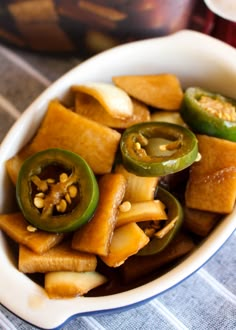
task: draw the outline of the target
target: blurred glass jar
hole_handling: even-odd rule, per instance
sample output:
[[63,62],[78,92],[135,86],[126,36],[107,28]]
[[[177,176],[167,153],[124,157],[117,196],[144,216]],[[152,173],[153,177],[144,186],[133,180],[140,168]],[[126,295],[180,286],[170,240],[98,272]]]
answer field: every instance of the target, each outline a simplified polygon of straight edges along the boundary
[[58,52],[79,51],[83,53],[96,53],[119,44],[135,40],[158,36],[167,35],[187,27],[195,4],[195,0],[80,0],[4,0],[0,2],[0,37],[1,39],[17,46],[36,51]]

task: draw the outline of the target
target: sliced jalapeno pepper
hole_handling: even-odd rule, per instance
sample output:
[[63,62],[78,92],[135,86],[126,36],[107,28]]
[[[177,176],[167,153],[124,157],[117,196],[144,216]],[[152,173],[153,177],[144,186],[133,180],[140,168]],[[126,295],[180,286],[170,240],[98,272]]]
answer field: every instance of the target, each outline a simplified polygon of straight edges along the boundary
[[155,254],[161,251],[169,244],[176,234],[181,226],[183,221],[183,212],[182,207],[179,201],[170,193],[166,190],[160,187],[158,187],[156,198],[161,200],[166,206],[167,210],[168,219],[165,226],[168,226],[169,224],[173,224],[172,229],[168,231],[168,233],[161,238],[156,237],[154,236],[147,245],[138,252],[138,255],[142,256]]
[[183,103],[181,109],[181,115],[185,122],[197,133],[204,134],[233,141],[236,141],[236,100],[228,98],[216,93],[212,93],[207,91],[200,88],[190,87],[185,91],[184,96]]
[[188,129],[179,125],[165,122],[147,122],[143,123],[137,124],[126,129],[121,138],[120,146],[123,163],[127,170],[141,176],[163,176],[168,174],[177,172],[191,165],[196,160],[198,153],[198,149],[197,140],[194,134]]
[[26,220],[37,228],[51,232],[68,232],[76,229],[88,221],[93,215],[97,205],[99,196],[97,181],[92,171],[84,159],[74,153],[60,149],[47,149],[47,150],[36,153],[25,161],[22,166],[18,178],[16,188],[16,192],[18,204]]

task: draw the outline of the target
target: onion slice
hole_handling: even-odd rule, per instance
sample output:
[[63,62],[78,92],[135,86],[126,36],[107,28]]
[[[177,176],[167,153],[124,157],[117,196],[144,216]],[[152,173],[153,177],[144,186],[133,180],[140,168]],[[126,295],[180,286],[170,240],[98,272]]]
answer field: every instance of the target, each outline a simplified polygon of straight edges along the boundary
[[131,99],[129,95],[124,91],[120,88],[108,83],[94,82],[88,82],[81,85],[76,85],[72,87],[72,91],[77,92],[81,92],[89,95],[95,98],[112,117],[117,118],[123,119],[131,117],[133,114],[133,104]]

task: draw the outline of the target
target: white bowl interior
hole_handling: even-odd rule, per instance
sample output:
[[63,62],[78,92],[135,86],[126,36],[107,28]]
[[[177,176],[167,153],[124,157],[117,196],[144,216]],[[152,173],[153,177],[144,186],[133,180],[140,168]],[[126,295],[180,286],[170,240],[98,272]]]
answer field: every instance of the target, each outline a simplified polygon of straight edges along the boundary
[[[5,171],[5,161],[11,157],[32,137],[44,115],[49,101],[56,97],[62,99],[68,96],[68,89],[72,84],[81,83],[85,81],[101,81],[110,82],[113,75],[130,74],[148,74],[169,72],[176,74],[179,78],[183,87],[198,85],[235,98],[236,74],[236,50],[225,44],[212,38],[193,31],[181,31],[171,36],[135,42],[117,47],[100,54],[84,62],[66,74],[46,90],[23,114],[6,136],[0,148],[0,212],[11,212],[15,198],[15,192]],[[199,268],[217,251],[232,233],[236,227],[235,210],[231,215],[227,216],[211,234],[204,243],[200,246],[185,260],[168,273],[155,280],[133,290],[106,297],[92,298],[80,297],[73,299],[55,301],[48,299],[43,289],[17,270],[11,250],[4,235],[0,232],[0,282],[5,284],[0,286],[0,300],[2,304],[23,319],[37,326],[44,328],[53,328],[60,325],[73,315],[114,309],[134,304],[154,296],[174,286]]]

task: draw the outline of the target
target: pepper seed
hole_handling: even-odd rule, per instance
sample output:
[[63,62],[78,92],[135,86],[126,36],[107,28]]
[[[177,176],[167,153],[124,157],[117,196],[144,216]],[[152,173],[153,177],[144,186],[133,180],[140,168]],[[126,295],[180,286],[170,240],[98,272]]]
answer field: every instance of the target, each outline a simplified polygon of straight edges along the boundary
[[71,198],[75,198],[77,195],[78,191],[76,186],[75,185],[71,185],[68,189],[68,192]]
[[119,207],[119,210],[122,212],[126,212],[130,211],[131,207],[131,203],[128,201],[123,202]]
[[66,182],[68,179],[68,175],[66,173],[62,173],[60,176],[60,182]]
[[43,199],[45,196],[46,195],[42,192],[40,192],[36,194],[35,197],[38,197]]
[[65,195],[65,199],[69,205],[70,203],[71,205],[71,198],[69,193],[66,193]]
[[27,231],[32,232],[36,232],[37,230],[37,228],[31,225],[28,225],[27,227]]
[[67,205],[66,200],[63,199],[59,202],[60,203],[56,205],[56,208],[58,212],[63,213],[66,211]]
[[51,178],[48,178],[47,181],[47,183],[51,184],[55,183],[55,180]]
[[40,197],[35,197],[34,200],[34,204],[38,209],[39,207],[39,209],[44,207],[44,199]]

